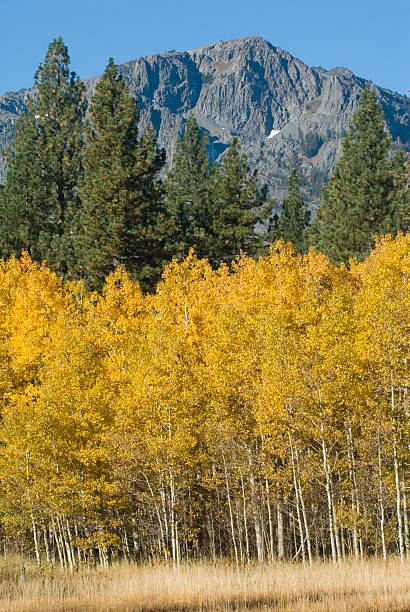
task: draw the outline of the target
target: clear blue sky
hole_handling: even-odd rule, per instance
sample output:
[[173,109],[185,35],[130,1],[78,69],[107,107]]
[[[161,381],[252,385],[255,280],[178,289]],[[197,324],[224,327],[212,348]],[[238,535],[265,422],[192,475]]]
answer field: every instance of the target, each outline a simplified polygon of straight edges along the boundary
[[2,26],[0,37],[0,93],[32,86],[34,73],[45,54],[49,42],[61,34],[69,49],[73,69],[83,78],[95,76],[103,72],[109,55],[119,64],[144,55],[171,50],[189,50],[212,42],[254,35],[259,35],[310,65],[321,65],[327,68],[346,66],[359,76],[367,78],[381,86],[404,93],[410,88],[410,0],[230,0],[73,0],[20,0],[13,2],[7,1],[1,7]]

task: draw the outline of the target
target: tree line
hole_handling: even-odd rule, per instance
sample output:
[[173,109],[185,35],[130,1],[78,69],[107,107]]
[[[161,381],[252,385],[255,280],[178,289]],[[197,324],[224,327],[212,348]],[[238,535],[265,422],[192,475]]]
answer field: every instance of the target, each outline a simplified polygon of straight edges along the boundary
[[[36,75],[36,97],[18,123],[7,178],[0,195],[0,345],[0,537],[5,551],[14,547],[45,562],[72,569],[82,563],[107,563],[115,558],[172,560],[231,557],[238,564],[271,559],[358,558],[368,555],[410,555],[408,513],[409,403],[408,399],[410,294],[408,158],[402,150],[393,151],[381,109],[370,89],[365,89],[343,145],[343,154],[323,192],[321,206],[312,224],[296,169],[289,176],[289,192],[278,215],[234,139],[218,166],[210,165],[206,139],[193,116],[187,119],[184,137],[179,140],[172,165],[163,177],[165,160],[150,127],[140,134],[138,107],[111,59],[87,108],[84,86],[70,69],[67,49],[61,39],[53,41]],[[389,232],[375,244],[373,235]]]
[[382,238],[364,262],[336,268],[325,256],[312,250],[306,256],[296,255],[291,245],[278,240],[260,260],[243,256],[230,268],[224,264],[215,271],[206,259],[198,260],[192,251],[184,261],[170,263],[154,294],[144,294],[121,265],[107,278],[101,292],[87,292],[81,281],[66,281],[25,255],[0,262],[0,391],[3,405],[0,427],[0,541],[5,551],[18,549],[42,562],[73,569],[80,564],[108,563],[116,558],[172,561],[231,558],[239,565],[278,558],[308,562],[320,557],[340,560],[350,557],[410,555],[408,512],[409,441],[410,235]]
[[242,253],[254,256],[264,255],[269,245],[279,238],[292,242],[300,254],[313,245],[330,257],[333,263],[348,262],[350,256],[365,258],[374,244],[373,235],[409,230],[408,156],[401,148],[393,154],[391,138],[385,130],[383,112],[370,89],[365,90],[343,145],[343,154],[328,185],[324,187],[321,207],[312,225],[309,211],[301,192],[301,181],[295,168],[289,177],[288,194],[278,214],[276,203],[268,200],[266,187],[259,185],[256,173],[252,173],[235,137],[219,165],[210,165],[206,134],[201,132],[194,116],[187,117],[184,138],[178,140],[172,167],[165,169],[165,154],[159,150],[150,125],[141,134],[137,101],[130,94],[125,81],[111,58],[88,106],[85,87],[70,67],[68,51],[61,38],[50,43],[46,57],[35,75],[36,98],[30,102],[28,112],[17,120],[15,144],[8,154],[8,175],[0,193],[0,254],[5,257],[26,251],[34,261],[46,261],[50,268],[67,279],[82,279],[89,289],[101,289],[106,276],[119,265],[125,265],[133,280],[138,280],[144,290],[153,291],[165,266],[175,257],[184,258],[192,247],[199,257],[206,257],[214,267],[230,262]]
[[50,44],[44,63],[40,65],[35,77],[36,99],[30,102],[27,114],[17,121],[15,145],[8,155],[8,172],[0,201],[0,246],[3,257],[27,251],[35,261],[45,261],[54,270],[68,279],[82,278],[90,289],[101,289],[106,275],[119,265],[125,265],[130,274],[146,289],[152,290],[160,278],[163,268],[174,257],[185,257],[192,246],[200,256],[207,256],[214,266],[233,259],[240,252],[256,253],[267,235],[263,232],[254,233],[255,226],[270,218],[271,207],[266,201],[266,190],[258,186],[256,176],[250,173],[245,154],[241,153],[237,139],[233,140],[220,166],[211,168],[206,139],[193,116],[187,119],[184,139],[179,141],[173,167],[168,170],[165,183],[160,175],[165,163],[164,151],[159,151],[151,127],[140,133],[138,103],[131,95],[124,80],[111,58],[87,108],[85,87],[69,67],[69,54],[61,38]]

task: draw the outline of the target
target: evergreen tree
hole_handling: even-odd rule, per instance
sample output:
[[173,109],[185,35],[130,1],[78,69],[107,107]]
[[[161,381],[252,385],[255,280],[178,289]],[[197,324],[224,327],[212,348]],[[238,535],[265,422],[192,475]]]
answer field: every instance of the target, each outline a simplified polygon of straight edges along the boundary
[[401,148],[395,152],[391,159],[390,167],[392,175],[393,185],[393,191],[391,195],[390,207],[391,211],[390,217],[386,221],[386,226],[382,230],[396,235],[400,231],[407,233],[410,229],[410,190],[409,186],[410,170],[410,164],[409,155]]
[[277,238],[281,238],[287,242],[292,242],[297,253],[303,253],[306,249],[304,232],[309,223],[310,213],[302,197],[300,181],[297,175],[296,169],[293,169],[288,180],[288,197],[283,201],[281,210],[276,227],[276,234]]
[[39,137],[36,127],[34,103],[30,100],[27,115],[21,115],[16,123],[16,134],[14,148],[8,150],[5,154],[8,164],[7,177],[0,194],[0,248],[2,257],[7,258],[12,254],[19,255],[23,249],[29,252],[32,259],[41,259],[39,244],[40,233],[48,229],[47,201],[40,197],[41,189],[39,173],[32,171],[36,163],[36,153]]
[[192,114],[186,121],[184,138],[178,140],[172,167],[168,172],[166,186],[165,184],[167,206],[172,223],[172,231],[168,243],[168,251],[171,258],[176,257],[183,258],[188,254],[189,248],[193,247],[199,257],[207,257],[209,252],[210,233],[212,225],[211,212],[211,182],[212,170],[209,159],[206,133],[202,134],[195,118]]
[[[217,265],[222,262],[230,263],[237,256],[245,252],[249,255],[256,255],[267,235],[262,231],[262,225],[269,217],[272,211],[272,207],[266,204],[266,188],[258,188],[256,173],[251,174],[248,165],[246,155],[241,153],[238,140],[235,136],[220,165],[215,172],[211,201],[212,223],[208,257],[213,265]],[[259,233],[254,232],[259,223]]]
[[138,132],[138,103],[130,94],[125,82],[111,58],[91,100],[89,111],[90,119],[85,126],[86,142],[83,153],[84,182],[80,189],[82,204],[78,233],[75,239],[75,247],[79,271],[90,289],[100,289],[106,276],[120,264],[125,265],[132,277],[140,281],[144,289],[151,289],[159,278],[164,258],[160,224],[164,218],[161,185],[158,181],[158,174],[164,162],[163,154],[157,152],[155,138],[149,128],[140,142]]
[[401,161],[396,155],[391,163],[388,156],[392,145],[390,136],[385,130],[385,120],[383,111],[372,91],[367,87],[362,94],[358,109],[353,118],[347,135],[343,143],[343,154],[336,166],[330,181],[322,190],[322,202],[315,221],[308,234],[311,243],[330,258],[336,264],[348,261],[350,257],[364,258],[369,254],[374,244],[374,236],[399,223],[398,218],[398,190],[395,186],[392,164],[396,167],[395,174],[402,174],[396,170]]
[[77,186],[81,173],[82,124],[85,111],[85,88],[76,75],[69,68],[70,61],[67,48],[61,37],[50,42],[44,63],[40,65],[35,77],[36,102],[29,104],[27,116],[21,116],[16,126],[16,139],[13,152],[9,156],[9,168],[0,206],[2,253],[8,255],[13,252],[18,254],[22,248],[26,249],[35,260],[46,260],[51,269],[68,276],[72,276],[74,263],[72,241],[79,204]]

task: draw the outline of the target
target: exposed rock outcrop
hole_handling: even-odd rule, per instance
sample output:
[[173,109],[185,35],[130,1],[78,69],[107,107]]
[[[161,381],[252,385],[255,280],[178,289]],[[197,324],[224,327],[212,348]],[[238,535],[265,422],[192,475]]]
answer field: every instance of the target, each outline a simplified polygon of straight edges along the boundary
[[[193,112],[199,123],[209,133],[209,150],[214,161],[224,152],[233,136],[237,136],[248,157],[252,168],[257,168],[261,181],[267,182],[274,197],[279,201],[285,196],[288,176],[292,168],[297,164],[305,180],[305,190],[314,208],[317,204],[321,183],[328,177],[341,150],[340,146],[366,82],[345,68],[337,68],[327,71],[322,68],[312,68],[258,36],[230,41],[222,41],[188,52],[174,52],[143,57],[122,65],[121,69],[132,93],[139,99],[142,126],[151,121],[160,145],[166,149],[168,161],[172,158],[178,136],[182,134],[185,119]],[[373,86],[386,115],[386,122],[394,140],[400,140],[410,152],[410,98]],[[15,119],[25,110],[31,91],[24,90],[0,96],[0,148],[9,145],[13,139]],[[86,80],[90,95],[99,78]],[[5,167],[3,162],[0,172],[4,178]]]

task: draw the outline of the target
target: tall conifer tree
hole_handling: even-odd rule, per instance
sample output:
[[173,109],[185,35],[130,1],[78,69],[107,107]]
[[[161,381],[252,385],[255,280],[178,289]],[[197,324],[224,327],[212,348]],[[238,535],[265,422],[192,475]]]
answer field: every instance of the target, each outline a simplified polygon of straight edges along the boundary
[[384,231],[391,233],[395,235],[400,231],[407,233],[410,229],[410,163],[409,154],[405,152],[402,147],[392,155],[390,167],[392,175],[393,187],[390,204],[391,213],[386,221]]
[[403,160],[394,155],[393,161],[389,162],[389,153],[392,145],[390,135],[386,132],[384,113],[373,92],[367,87],[362,94],[357,111],[353,118],[347,135],[343,143],[343,154],[336,166],[330,181],[322,190],[322,202],[314,222],[308,233],[310,242],[337,264],[348,261],[349,257],[356,257],[362,259],[369,254],[374,244],[374,235],[381,233],[387,229],[397,229],[398,217],[403,218],[404,212],[398,213],[401,206],[397,200],[398,195],[397,190],[404,188],[401,178],[395,186],[394,173],[401,176],[405,170],[399,172],[398,165],[402,165]]
[[[259,188],[256,173],[251,173],[248,166],[246,155],[241,153],[238,140],[236,136],[232,141],[229,148],[224,156],[220,167],[216,168],[213,183],[211,204],[212,220],[211,238],[209,248],[209,259],[214,266],[222,262],[230,263],[237,256],[245,252],[249,255],[256,255],[267,236],[262,231],[262,224],[270,217],[272,207],[266,204],[266,188]],[[255,233],[255,227],[260,224],[259,233]]]
[[303,253],[306,249],[304,232],[309,222],[310,214],[306,204],[303,199],[301,192],[301,185],[295,169],[293,169],[288,180],[288,197],[283,201],[281,210],[275,231],[277,238],[281,238],[287,242],[292,242],[297,253]]
[[84,182],[80,190],[82,205],[78,233],[75,239],[75,247],[79,271],[90,289],[100,289],[106,276],[119,264],[125,265],[132,277],[140,281],[145,289],[152,289],[159,277],[164,258],[160,224],[164,217],[163,210],[161,185],[158,181],[158,174],[164,162],[162,153],[157,152],[155,140],[151,129],[147,129],[143,138],[139,140],[138,125],[138,103],[131,95],[112,58],[110,58],[108,65],[95,90],[89,109],[90,121],[85,125],[86,143],[83,154]]
[[20,118],[16,127],[16,139],[13,152],[9,157],[9,169],[1,200],[0,216],[2,225],[1,234],[3,256],[13,252],[18,254],[22,248],[27,249],[33,258],[39,260],[45,259],[52,269],[67,276],[72,276],[74,264],[72,241],[79,205],[77,187],[82,171],[81,164],[82,126],[85,110],[85,88],[74,72],[70,72],[70,60],[67,49],[61,37],[50,42],[44,63],[40,64],[35,76],[36,102],[29,104],[28,114]]
[[32,171],[36,163],[36,151],[38,147],[39,135],[36,128],[34,102],[30,101],[27,115],[21,115],[16,123],[16,136],[13,148],[8,150],[5,155],[8,162],[8,169],[6,181],[0,193],[0,246],[1,256],[7,258],[12,254],[19,255],[23,249],[30,253],[31,259],[41,259],[41,251],[39,247],[39,236],[46,231],[50,233],[47,213],[48,201],[41,197],[40,180],[39,173]]
[[209,253],[209,243],[212,224],[210,208],[211,204],[211,180],[212,170],[209,159],[206,133],[202,133],[195,118],[192,114],[186,122],[184,138],[178,140],[176,151],[174,155],[172,168],[168,171],[166,186],[166,198],[167,206],[172,222],[172,230],[168,245],[169,256],[185,257],[188,253],[192,246],[199,257],[207,257]]

